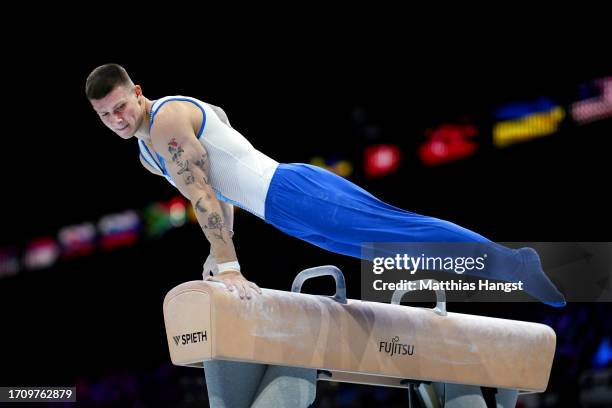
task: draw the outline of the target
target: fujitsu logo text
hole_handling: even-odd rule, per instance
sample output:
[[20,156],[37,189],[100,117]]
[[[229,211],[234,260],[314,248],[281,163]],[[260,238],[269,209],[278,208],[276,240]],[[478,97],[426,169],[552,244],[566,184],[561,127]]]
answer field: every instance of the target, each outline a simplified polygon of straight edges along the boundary
[[399,343],[399,338],[400,337],[396,336],[392,338],[391,342],[381,341],[379,344],[379,352],[383,352],[383,351],[391,356],[396,355],[414,355],[414,345],[405,344]]

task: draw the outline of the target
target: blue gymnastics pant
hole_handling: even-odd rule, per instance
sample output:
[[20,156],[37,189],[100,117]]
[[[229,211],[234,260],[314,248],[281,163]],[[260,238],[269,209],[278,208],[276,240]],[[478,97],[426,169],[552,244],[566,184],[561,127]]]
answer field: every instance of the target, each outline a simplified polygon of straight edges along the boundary
[[496,267],[496,275],[489,278],[515,282],[522,279],[527,292],[548,303],[557,306],[565,303],[562,296],[542,271],[537,253],[529,248],[517,250],[498,245],[477,233],[450,222],[401,209],[384,202],[350,181],[324,169],[304,163],[280,164],[272,178],[266,198],[265,209],[265,221],[289,235],[295,237],[332,252],[361,259],[361,243],[366,242],[471,242],[482,243],[500,255],[497,259],[503,259],[503,266]]

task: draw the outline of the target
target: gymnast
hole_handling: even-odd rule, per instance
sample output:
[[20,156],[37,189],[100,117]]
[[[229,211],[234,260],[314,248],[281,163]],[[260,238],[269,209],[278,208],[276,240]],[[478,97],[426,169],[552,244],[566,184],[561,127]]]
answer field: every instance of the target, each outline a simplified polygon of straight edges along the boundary
[[[233,242],[233,205],[237,206],[255,215],[285,233],[332,252],[360,258],[362,242],[398,242],[417,243],[438,242],[479,243],[498,255],[499,262],[485,274],[486,278],[523,283],[526,292],[551,306],[563,306],[566,300],[543,272],[538,254],[531,248],[512,249],[497,244],[474,232],[447,221],[414,213],[389,205],[347,180],[321,168],[299,163],[286,164],[278,162],[254,148],[242,134],[232,128],[224,111],[220,108],[191,97],[170,96],[155,100],[146,99],[139,85],[135,85],[124,68],[116,64],[108,64],[95,68],[86,79],[86,96],[104,125],[124,139],[137,138],[140,151],[140,161],[148,171],[164,177],[191,202],[197,219],[210,245],[210,253],[204,264],[205,279],[220,282],[230,291],[236,291],[242,300],[263,292],[256,284],[247,280],[241,272]],[[204,361],[205,376],[210,406],[222,408],[251,407],[306,407],[313,403],[316,393],[317,371],[312,369],[220,360]]]
[[311,165],[298,163],[285,164],[278,162],[259,151],[240,133],[232,127],[223,109],[191,97],[169,96],[154,100],[144,97],[141,86],[135,85],[124,68],[116,64],[107,64],[95,68],[86,79],[86,96],[105,126],[124,139],[137,138],[140,150],[140,161],[150,172],[164,177],[190,201],[211,249],[204,265],[204,275],[207,279],[222,282],[231,291],[236,290],[241,298],[249,300],[254,293],[262,293],[256,284],[247,280],[241,272],[233,242],[233,205],[237,206],[253,214],[287,234],[332,252],[361,259],[361,242],[480,242],[499,254],[504,261],[484,277],[513,282],[522,282],[527,293],[552,306],[564,306],[565,299],[543,271],[538,254],[531,248],[511,249],[495,243],[477,233],[447,221],[414,213],[389,205],[351,182],[326,170]]

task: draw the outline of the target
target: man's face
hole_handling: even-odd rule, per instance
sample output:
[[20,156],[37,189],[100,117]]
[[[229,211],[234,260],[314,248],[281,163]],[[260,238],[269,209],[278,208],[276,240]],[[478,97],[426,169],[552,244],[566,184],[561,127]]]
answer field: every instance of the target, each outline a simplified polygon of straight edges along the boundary
[[140,86],[136,85],[133,89],[129,89],[124,86],[117,86],[108,94],[104,97],[100,99],[90,101],[94,109],[98,114],[103,123],[122,138],[127,139],[131,138],[139,128],[143,119],[142,108],[139,102],[139,98],[142,94]]

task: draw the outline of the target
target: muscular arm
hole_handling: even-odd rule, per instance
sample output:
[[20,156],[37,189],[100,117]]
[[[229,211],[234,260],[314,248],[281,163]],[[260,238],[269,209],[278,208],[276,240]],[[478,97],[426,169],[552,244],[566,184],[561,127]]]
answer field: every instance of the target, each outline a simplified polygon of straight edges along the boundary
[[166,168],[179,189],[191,202],[195,211],[196,217],[209,243],[218,263],[237,261],[235,249],[231,237],[231,227],[213,190],[209,178],[209,165],[207,152],[197,139],[193,128],[185,112],[173,103],[169,103],[164,109],[157,114],[154,127],[151,131],[153,146],[164,158],[166,162]]
[[[228,225],[228,217],[224,213],[210,182],[208,154],[203,146],[197,139],[187,113],[178,106],[173,106],[169,102],[163,111],[158,113],[156,117],[155,129],[150,130],[154,149],[162,154],[166,162],[166,168],[180,191],[191,201],[198,221],[211,245],[211,250],[215,255],[218,263],[232,262],[237,260],[230,227]],[[236,288],[240,298],[251,299],[251,291],[261,294],[261,289],[255,284],[246,280],[239,269],[232,269],[226,270],[214,277],[206,278],[224,283],[228,290],[232,291]]]

